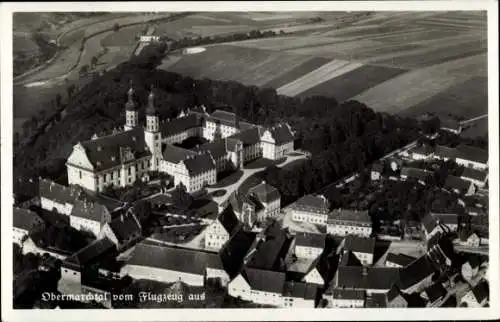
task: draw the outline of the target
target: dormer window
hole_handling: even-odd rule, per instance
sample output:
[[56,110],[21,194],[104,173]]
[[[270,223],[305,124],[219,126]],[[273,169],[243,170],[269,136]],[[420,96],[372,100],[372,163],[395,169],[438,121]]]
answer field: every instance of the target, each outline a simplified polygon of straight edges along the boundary
[[101,151],[102,149],[102,147],[101,146],[97,146],[97,151]]
[[115,161],[116,159],[115,155],[114,157],[113,155],[111,158],[112,161]]

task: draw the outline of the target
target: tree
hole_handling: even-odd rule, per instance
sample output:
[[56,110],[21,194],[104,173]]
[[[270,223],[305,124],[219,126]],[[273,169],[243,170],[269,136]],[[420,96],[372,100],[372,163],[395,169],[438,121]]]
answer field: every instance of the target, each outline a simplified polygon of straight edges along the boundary
[[56,106],[59,108],[61,105],[62,97],[60,93],[59,92],[56,96],[55,100],[56,102]]
[[88,65],[85,65],[81,66],[81,67],[79,71],[79,74],[82,75],[86,74],[89,70],[89,66]]
[[120,28],[120,25],[117,23],[115,23],[113,27],[113,31],[117,32]]
[[137,217],[141,223],[143,223],[147,221],[151,214],[152,209],[151,204],[149,201],[145,200],[139,200],[133,207],[134,210]]
[[94,55],[91,59],[91,67],[92,69],[95,68],[96,65],[98,61],[98,58],[95,56]]
[[175,206],[181,209],[188,210],[192,204],[194,200],[194,199],[189,193],[188,194],[185,186],[181,181],[173,191],[171,195],[172,195],[172,201]]

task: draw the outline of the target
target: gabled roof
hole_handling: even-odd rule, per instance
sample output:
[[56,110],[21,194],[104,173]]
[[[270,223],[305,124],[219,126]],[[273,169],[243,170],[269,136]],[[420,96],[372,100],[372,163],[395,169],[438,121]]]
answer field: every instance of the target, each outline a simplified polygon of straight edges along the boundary
[[183,161],[190,175],[195,175],[215,169],[215,163],[213,159],[210,155],[202,153],[195,155],[189,157]]
[[357,211],[359,210],[341,209],[336,209],[329,213],[328,218],[328,223],[335,223],[339,221],[345,222],[349,222],[355,224],[371,225],[372,222],[367,210],[363,210]]
[[136,245],[132,255],[126,263],[128,265],[134,265],[148,267],[153,267],[168,270],[195,274],[200,275],[204,275],[208,264],[214,261],[214,256],[219,256],[215,253],[205,252],[197,250],[167,246],[162,246],[145,241],[143,241]]
[[264,182],[261,183],[249,189],[249,193],[256,195],[259,200],[260,201],[264,203],[269,203],[278,199],[280,199],[280,194],[278,190],[274,187]]
[[239,223],[240,223],[234,212],[232,208],[233,207],[229,205],[229,206],[225,208],[223,212],[219,215],[217,219],[222,225],[226,231],[229,235],[230,236],[234,233],[237,227],[239,227]]
[[196,152],[186,149],[169,144],[166,144],[163,149],[163,159],[168,162],[174,163],[176,164],[186,159],[190,156],[192,156],[196,155]]
[[242,229],[238,229],[230,238],[228,242],[225,243],[223,247],[219,252],[219,257],[220,257],[225,270],[228,274],[230,278],[235,277],[239,272],[243,263],[245,257],[253,243],[255,239],[255,233],[247,232]]
[[468,160],[480,163],[487,163],[488,159],[488,150],[486,150],[466,145],[461,144],[455,149],[457,149],[457,153],[456,157],[461,159]]
[[362,264],[356,256],[349,250],[345,251],[341,254],[341,256],[339,266],[363,266]]
[[295,241],[295,246],[301,246],[308,247],[319,248],[323,249],[325,245],[325,236],[321,234],[310,233],[306,233],[304,232],[302,233],[297,233]]
[[293,205],[292,208],[297,210],[319,214],[328,214],[329,210],[329,202],[324,196],[320,195],[316,196],[312,195],[306,195],[297,200]]
[[137,220],[133,214],[128,214],[122,215],[109,222],[109,226],[112,231],[120,243],[122,242],[132,235],[135,234],[139,236],[141,235],[141,227]]
[[420,282],[435,272],[435,269],[428,257],[424,255],[411,263],[405,267],[401,269],[400,274],[400,286],[403,290],[408,288]]
[[198,116],[194,114],[189,115],[184,117],[173,119],[167,122],[165,122],[160,125],[160,130],[163,138],[175,135],[196,127],[201,127],[201,122]]
[[465,167],[463,172],[461,176],[461,177],[466,178],[472,179],[474,180],[485,181],[488,176],[488,172],[487,171],[483,171],[467,167]]
[[458,214],[452,213],[431,213],[432,216],[437,219],[438,222],[442,224],[449,225],[458,225]]
[[393,284],[391,288],[386,295],[387,301],[390,302],[392,301],[396,298],[401,295],[401,291],[399,287],[398,287],[396,283],[394,284]]
[[438,225],[438,223],[436,219],[433,215],[429,213],[424,216],[421,221],[424,228],[427,233],[431,233]]
[[253,268],[246,267],[243,272],[243,276],[246,280],[252,289],[268,292],[282,294],[284,289],[285,279],[285,273],[268,270]]
[[108,213],[110,211],[106,207],[100,204],[91,201],[81,200],[77,200],[74,204],[70,215],[73,216],[83,218],[94,221],[98,222],[102,222],[104,214]]
[[427,296],[430,302],[434,302],[444,297],[447,293],[446,289],[445,289],[441,283],[435,283],[425,289],[424,292]]
[[61,204],[70,203],[68,204],[73,204],[78,194],[78,190],[73,187],[64,186],[53,181],[46,179],[39,179],[39,193],[40,197],[43,197],[54,201]]
[[449,175],[448,175],[444,185],[444,188],[462,191],[467,191],[470,187],[472,183],[468,181],[455,176]]
[[489,297],[489,286],[487,282],[488,281],[483,280],[477,284],[472,290],[473,293],[476,299],[479,303],[483,301],[484,299]]
[[262,210],[264,209],[264,205],[261,202],[256,196],[252,194],[248,194],[242,199],[243,204],[250,204],[254,209],[255,213],[257,213]]
[[366,292],[362,290],[352,290],[346,289],[334,288],[332,292],[332,295],[333,299],[342,300],[364,300],[366,296]]
[[393,284],[399,281],[399,268],[375,267],[340,266],[338,270],[337,281],[337,288],[346,288],[366,290],[368,289],[377,290],[389,290]]
[[[235,114],[234,113],[218,109],[211,114],[211,115],[207,117],[207,121],[218,122],[227,126],[234,127],[236,127],[236,122],[237,118]],[[239,128],[242,130],[250,129],[250,128],[254,127],[254,125],[245,121],[241,119],[237,122],[239,123]]]
[[134,159],[138,159],[152,155],[147,146],[144,139],[144,130],[139,127],[127,131],[125,131],[101,137],[81,143],[91,163],[94,167],[96,171],[100,171],[112,168],[126,162],[128,156],[124,155],[124,149],[130,149],[131,154],[130,155]]
[[252,128],[244,130],[230,136],[229,138],[235,139],[240,141],[242,142],[244,147],[254,145],[260,142],[261,133],[259,127],[252,127]]
[[63,263],[63,265],[76,268],[80,268],[81,266],[99,261],[101,258],[108,257],[116,251],[116,246],[112,241],[107,238],[101,238],[103,239],[98,239],[93,242],[66,259]]
[[429,155],[433,153],[434,152],[432,147],[428,145],[421,145],[416,147],[415,146],[412,150],[411,148],[411,152],[424,155]]
[[457,153],[457,149],[442,145],[436,145],[435,149],[434,150],[435,155],[439,156],[443,158],[448,158],[452,159],[456,157]]
[[361,237],[353,235],[347,235],[344,240],[344,249],[347,250],[351,251],[355,253],[356,252],[371,254],[374,254],[375,246],[375,238],[371,238]]
[[284,283],[283,293],[282,296],[286,297],[300,298],[310,300],[314,300],[316,297],[318,287],[315,285],[302,282],[288,281]]
[[274,229],[271,226],[266,232],[265,240],[258,246],[251,260],[247,263],[247,267],[269,270],[276,270],[276,271],[284,269],[282,266],[285,256],[289,250],[292,239],[288,237],[286,233],[278,228]]
[[37,220],[41,222],[43,222],[42,218],[38,216],[38,214],[27,209],[15,207],[13,209],[13,227],[25,230],[29,232],[33,227],[34,222]]
[[295,138],[294,139],[294,135],[291,130],[291,128],[287,125],[289,124],[283,124],[281,123],[266,129],[267,130],[269,131],[276,144],[280,145],[284,143],[293,142]]
[[413,178],[424,181],[428,180],[432,177],[433,173],[433,172],[421,169],[408,167],[403,167],[401,170],[401,176],[405,176],[409,178]]
[[396,254],[391,252],[392,253],[388,253],[386,257],[386,262],[391,262],[402,266],[403,267],[408,265],[416,259],[414,257],[399,253],[400,254]]
[[228,141],[226,139],[218,140],[212,142],[208,142],[194,149],[197,151],[209,152],[215,160],[226,155],[228,150],[227,147],[227,142]]

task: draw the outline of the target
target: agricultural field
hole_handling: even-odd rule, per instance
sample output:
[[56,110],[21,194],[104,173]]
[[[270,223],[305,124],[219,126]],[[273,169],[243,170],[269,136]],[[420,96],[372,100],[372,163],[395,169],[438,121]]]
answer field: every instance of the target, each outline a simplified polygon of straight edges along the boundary
[[470,123],[468,123],[465,127],[465,128],[460,135],[462,137],[475,138],[479,136],[483,136],[488,134],[488,117],[475,121]]

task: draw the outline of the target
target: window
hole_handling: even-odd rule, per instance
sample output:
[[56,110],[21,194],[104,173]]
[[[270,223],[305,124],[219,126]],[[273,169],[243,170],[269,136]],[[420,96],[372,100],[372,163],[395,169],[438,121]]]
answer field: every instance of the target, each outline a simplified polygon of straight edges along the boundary
[[82,179],[82,172],[80,169],[79,174],[79,178]]
[[131,172],[131,167],[129,167],[128,169],[128,173],[130,176]]

